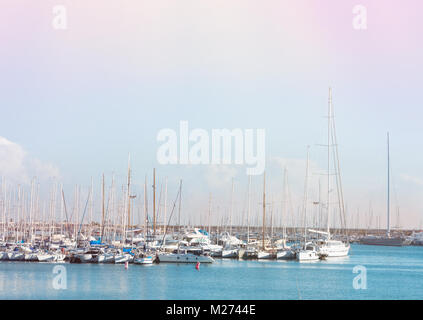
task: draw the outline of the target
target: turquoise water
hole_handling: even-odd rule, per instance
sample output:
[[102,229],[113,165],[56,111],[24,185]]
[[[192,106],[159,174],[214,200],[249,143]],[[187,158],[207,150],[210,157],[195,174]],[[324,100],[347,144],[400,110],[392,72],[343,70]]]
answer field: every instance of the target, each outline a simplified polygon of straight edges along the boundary
[[[125,270],[124,265],[62,264],[66,269],[66,289],[54,289],[53,284],[54,279],[58,274],[53,273],[53,268],[59,264],[13,262],[0,262],[0,299],[183,299],[408,299],[423,299],[423,247],[381,247],[358,245],[352,245],[349,257],[335,260],[301,263],[293,261],[246,261],[218,260],[212,265],[202,264],[198,272],[193,265],[162,264],[149,266],[131,265]],[[353,273],[353,268],[359,264],[367,269],[367,289],[354,289],[353,282],[358,273]]]

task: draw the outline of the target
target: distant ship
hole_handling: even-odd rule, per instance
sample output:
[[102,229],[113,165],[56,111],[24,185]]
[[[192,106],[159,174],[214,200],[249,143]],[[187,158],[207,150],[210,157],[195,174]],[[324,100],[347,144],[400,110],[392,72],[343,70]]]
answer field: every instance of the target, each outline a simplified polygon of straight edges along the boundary
[[362,244],[371,245],[392,246],[401,246],[405,244],[405,239],[400,237],[381,236],[377,236],[369,235],[360,239],[359,243]]
[[390,168],[389,145],[389,134],[388,132],[387,137],[388,171],[387,178],[388,182],[387,193],[387,231],[385,236],[368,235],[359,239],[359,243],[367,245],[393,246],[402,246],[406,243],[406,239],[401,237],[395,236],[395,237],[390,235]]

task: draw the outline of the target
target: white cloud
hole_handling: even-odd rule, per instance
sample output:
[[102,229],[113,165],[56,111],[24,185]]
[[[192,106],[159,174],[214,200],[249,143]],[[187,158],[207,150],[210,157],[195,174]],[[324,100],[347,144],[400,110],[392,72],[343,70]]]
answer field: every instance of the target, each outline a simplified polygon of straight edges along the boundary
[[403,181],[410,182],[420,186],[423,186],[423,179],[416,177],[411,176],[406,174],[401,174],[400,177]]
[[235,167],[227,165],[209,165],[206,171],[205,177],[209,187],[214,188],[218,188],[227,187],[230,185],[231,181],[237,174],[237,170]]
[[39,180],[43,180],[51,178],[58,178],[60,175],[57,167],[50,163],[45,163],[31,156],[19,145],[5,138],[0,136],[0,176],[11,182],[16,183],[29,184],[32,178],[35,177]]

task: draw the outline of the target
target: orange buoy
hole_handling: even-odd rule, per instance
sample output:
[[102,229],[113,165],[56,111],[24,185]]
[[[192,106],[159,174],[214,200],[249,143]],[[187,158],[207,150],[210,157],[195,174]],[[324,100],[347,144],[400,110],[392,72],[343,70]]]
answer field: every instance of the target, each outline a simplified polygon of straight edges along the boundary
[[197,262],[196,267],[195,266],[196,270],[198,270],[199,272],[200,266],[200,262]]

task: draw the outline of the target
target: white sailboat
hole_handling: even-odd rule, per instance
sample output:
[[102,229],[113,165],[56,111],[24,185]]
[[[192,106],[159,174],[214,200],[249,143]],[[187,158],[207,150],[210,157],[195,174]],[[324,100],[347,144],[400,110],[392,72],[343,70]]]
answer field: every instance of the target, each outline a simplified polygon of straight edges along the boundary
[[[331,87],[329,90],[328,117],[328,151],[327,156],[328,160],[327,167],[327,202],[326,206],[327,212],[327,228],[326,232],[313,230],[308,231],[323,235],[326,238],[316,241],[319,254],[322,257],[344,257],[348,255],[351,244],[340,241],[331,239],[330,230],[330,174],[331,160],[330,156],[331,146],[336,147],[336,142],[335,127],[333,118],[332,95]],[[335,161],[335,168],[337,177],[339,181],[337,181],[338,200],[340,204],[341,217],[343,213],[343,199],[342,188],[340,178],[339,161]],[[337,151],[334,155],[334,160],[337,155]]]
[[137,264],[145,265],[152,264],[154,260],[152,255],[145,255],[135,258],[134,259],[134,263]]
[[159,253],[158,256],[159,262],[172,263],[198,263],[196,262],[205,263],[213,263],[214,259],[210,256],[206,255],[196,255],[198,254],[183,252],[185,253]]
[[296,252],[296,259],[299,261],[314,261],[320,259],[316,249],[315,245],[307,241],[307,210],[308,192],[309,158],[309,146],[307,149],[307,156],[306,171],[304,189],[303,207],[304,239],[304,243],[303,247]]
[[299,250],[296,254],[296,259],[299,261],[315,261],[319,260],[319,254],[318,254],[316,246],[311,242],[309,242],[304,245],[303,249]]

